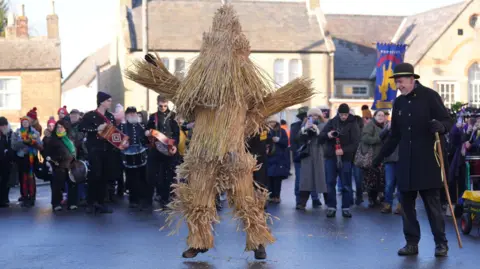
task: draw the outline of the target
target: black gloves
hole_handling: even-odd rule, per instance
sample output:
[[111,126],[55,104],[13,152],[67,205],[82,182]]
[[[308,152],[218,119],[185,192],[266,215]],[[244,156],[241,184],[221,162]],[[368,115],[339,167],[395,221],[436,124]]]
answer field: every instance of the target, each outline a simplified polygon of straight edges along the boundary
[[434,119],[430,123],[430,130],[432,133],[436,133],[443,134],[445,131],[445,126],[440,122]]

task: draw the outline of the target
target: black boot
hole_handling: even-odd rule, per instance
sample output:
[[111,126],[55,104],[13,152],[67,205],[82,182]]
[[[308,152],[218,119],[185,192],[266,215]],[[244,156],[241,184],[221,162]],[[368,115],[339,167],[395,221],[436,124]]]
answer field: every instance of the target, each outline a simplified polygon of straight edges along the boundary
[[263,245],[259,245],[259,246],[255,251],[254,249],[254,253],[255,259],[257,259],[261,260],[266,259],[267,256],[265,248]]
[[320,200],[318,199],[314,199],[316,200],[312,200],[312,207],[315,208],[320,208],[318,207],[322,206],[322,204]]
[[192,258],[196,257],[199,253],[204,253],[208,251],[208,249],[203,249],[189,248],[189,249],[183,252],[182,255],[183,258]]
[[407,245],[399,250],[398,253],[399,256],[410,256],[417,255],[418,253],[418,245],[411,245],[407,244]]
[[437,244],[435,250],[435,257],[446,257],[448,255],[448,251],[449,249],[447,244]]

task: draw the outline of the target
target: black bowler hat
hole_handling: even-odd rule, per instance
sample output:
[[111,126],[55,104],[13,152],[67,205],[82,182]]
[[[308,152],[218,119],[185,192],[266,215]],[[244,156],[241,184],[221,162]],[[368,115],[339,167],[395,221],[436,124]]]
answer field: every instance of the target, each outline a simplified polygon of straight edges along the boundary
[[420,77],[420,76],[414,73],[414,68],[411,64],[407,63],[400,63],[402,64],[398,64],[394,69],[394,74],[390,78],[408,77],[412,76],[416,79],[419,79]]

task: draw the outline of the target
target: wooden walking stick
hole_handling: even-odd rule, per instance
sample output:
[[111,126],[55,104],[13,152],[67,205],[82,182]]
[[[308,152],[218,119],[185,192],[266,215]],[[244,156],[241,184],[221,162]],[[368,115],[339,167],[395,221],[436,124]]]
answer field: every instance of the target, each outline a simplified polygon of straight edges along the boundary
[[459,248],[462,248],[462,243],[455,215],[450,196],[449,191],[445,169],[442,149],[440,139],[438,132],[436,132],[435,135],[435,147],[434,145],[435,154],[439,154],[437,156],[439,160],[441,171],[441,176],[445,191],[450,210],[451,213],[452,211],[454,225],[457,237]]

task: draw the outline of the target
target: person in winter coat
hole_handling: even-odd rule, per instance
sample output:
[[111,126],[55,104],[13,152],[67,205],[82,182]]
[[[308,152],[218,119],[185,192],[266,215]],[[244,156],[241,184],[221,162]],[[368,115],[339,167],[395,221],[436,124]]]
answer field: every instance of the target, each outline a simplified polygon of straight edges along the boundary
[[[384,159],[385,183],[385,191],[384,189],[385,198],[383,206],[381,213],[388,214],[392,213],[393,199],[394,192],[397,186],[397,181],[395,176],[396,164],[398,160],[398,145],[394,152],[389,156]],[[383,144],[387,141],[386,140],[390,133],[391,129],[391,122],[386,122],[384,129],[380,133],[380,137]],[[397,202],[397,207],[394,213],[399,215],[401,212],[401,204]]]
[[12,163],[14,159],[13,151],[11,146],[13,132],[11,130],[9,126],[8,121],[5,117],[0,117],[0,208],[9,207],[9,196],[10,184],[9,186],[11,167],[12,169]]
[[61,202],[63,197],[62,190],[66,182],[67,184],[68,196],[67,205],[69,210],[77,210],[77,200],[78,192],[76,184],[69,180],[69,174],[68,174],[72,161],[76,159],[76,146],[74,137],[72,136],[71,127],[67,119],[62,119],[57,122],[51,136],[51,138],[45,149],[46,159],[53,169],[53,177],[51,181],[51,202],[53,211],[57,212],[62,210]]
[[342,216],[346,218],[351,218],[352,216],[349,209],[352,202],[352,166],[354,154],[357,149],[360,137],[360,129],[353,116],[349,113],[351,108],[346,104],[341,104],[338,109],[338,115],[328,122],[321,132],[320,137],[321,143],[325,143],[324,150],[325,164],[327,187],[328,192],[327,201],[328,210],[327,211],[327,217],[332,218],[336,216],[337,203],[335,186],[337,181],[338,176],[343,184],[342,193]]
[[267,172],[269,180],[270,201],[274,203],[280,203],[281,199],[280,198],[282,180],[288,178],[290,171],[290,153],[288,149],[288,137],[286,132],[280,126],[280,118],[276,115],[266,119],[271,129],[268,135],[268,139],[272,141],[267,147],[268,157],[268,167]]
[[40,134],[32,125],[33,119],[28,116],[20,118],[21,128],[17,129],[12,138],[12,149],[16,151],[18,164],[19,178],[21,188],[21,197],[22,207],[31,207],[35,205],[36,195],[36,184],[34,171],[36,166],[38,163],[38,152],[43,149],[43,144],[40,138]]
[[[364,153],[368,152],[369,148],[373,150],[373,156],[368,156],[372,162],[373,158],[378,155],[383,144],[380,137],[380,133],[384,127],[385,121],[385,113],[378,109],[374,114],[373,118],[363,128],[359,151]],[[366,167],[363,171],[365,187],[368,193],[369,199],[369,207],[373,208],[379,204],[378,197],[378,193],[384,190],[385,176],[383,168],[379,169],[376,167]]]
[[[300,200],[297,204],[296,208],[300,210],[305,210],[307,202],[312,193],[317,194],[317,200],[318,198],[318,193],[323,193],[325,202],[327,201],[327,187],[325,178],[325,174],[323,146],[319,137],[321,131],[326,124],[326,120],[323,118],[323,114],[321,110],[317,108],[313,108],[308,111],[308,118],[303,125],[299,133],[299,139],[307,150],[308,155],[301,159],[301,171],[300,173],[301,177],[299,186],[300,196]],[[314,198],[312,194],[312,201]]]
[[391,78],[395,79],[396,87],[403,93],[394,101],[392,116],[391,133],[380,153],[374,160],[372,165],[378,166],[385,156],[389,156],[399,145],[399,157],[396,172],[403,214],[403,225],[406,245],[397,252],[400,256],[418,255],[418,244],[420,240],[420,228],[415,210],[417,197],[419,192],[424,203],[436,245],[435,250],[435,256],[439,257],[448,256],[448,243],[445,233],[445,223],[440,198],[441,190],[443,186],[441,172],[434,148],[436,141],[435,134],[442,136],[450,130],[453,125],[453,121],[437,92],[420,84],[417,80],[420,76],[414,73],[413,65],[407,63],[397,64],[394,70],[394,74]]
[[[290,128],[291,132],[290,139],[291,143],[290,145],[293,157],[293,161],[295,172],[295,180],[294,191],[296,198],[296,204],[298,205],[300,202],[300,192],[299,188],[301,176],[301,161],[298,157],[298,152],[297,152],[301,145],[302,141],[300,141],[300,132],[303,125],[305,124],[309,108],[306,106],[298,109],[297,117],[299,121],[292,123]],[[312,198],[312,207],[317,208],[321,206],[321,203],[317,192],[313,191],[310,194]]]

